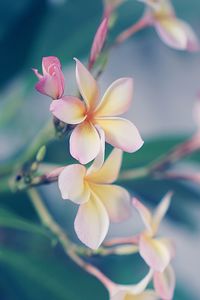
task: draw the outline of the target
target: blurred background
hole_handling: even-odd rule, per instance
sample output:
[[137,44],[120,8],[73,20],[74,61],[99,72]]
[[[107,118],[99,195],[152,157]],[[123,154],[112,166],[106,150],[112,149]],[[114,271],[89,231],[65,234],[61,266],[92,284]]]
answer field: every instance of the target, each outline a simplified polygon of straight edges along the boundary
[[[31,69],[33,67],[40,69],[42,57],[52,55],[59,57],[63,65],[66,81],[67,94],[75,92],[74,56],[86,62],[93,37],[101,19],[103,9],[102,0],[20,0],[16,1],[0,0],[0,7],[0,144],[0,275],[0,300],[38,300],[47,298],[51,300],[108,299],[107,292],[97,280],[86,274],[68,259],[58,244],[52,242],[38,229],[39,221],[25,192],[12,193],[6,180],[17,169],[16,162],[51,116],[49,112],[49,99],[37,93],[34,88],[36,79]],[[193,106],[200,87],[200,53],[191,54],[170,49],[161,42],[153,28],[148,28],[137,34],[122,45],[112,50],[107,67],[100,81],[102,92],[115,79],[125,76],[133,76],[135,83],[135,92],[133,105],[127,115],[138,127],[145,141],[144,148],[133,156],[125,155],[123,168],[128,169],[144,165],[158,157],[196,131],[193,115]],[[198,277],[200,266],[199,254],[200,248],[200,186],[167,180],[157,180],[145,179],[123,184],[134,194],[138,196],[152,209],[169,189],[175,191],[173,202],[166,219],[161,228],[161,234],[173,237],[177,247],[177,253],[174,264],[177,275],[177,287],[174,300],[200,300],[200,289]],[[133,283],[140,279],[146,270],[144,264],[137,255],[121,257],[93,257],[89,259],[115,281],[121,283]],[[70,203],[61,201],[57,186],[55,184],[39,188],[40,192],[50,210],[60,224],[69,231],[70,237],[76,241],[73,228],[73,222],[76,211],[76,207]],[[116,24],[111,34],[111,39],[124,29],[137,21],[143,12],[144,6],[137,1],[128,0],[118,9]],[[173,0],[178,16],[191,24],[200,39],[200,2],[196,0]],[[55,163],[66,163],[68,159],[66,141],[59,140],[51,143],[47,148],[46,162]],[[138,231],[142,225],[134,211],[132,220],[120,225],[112,225],[108,236],[129,235]],[[175,167],[180,170],[200,170],[200,154],[197,153]],[[31,228],[27,233],[24,227]]]

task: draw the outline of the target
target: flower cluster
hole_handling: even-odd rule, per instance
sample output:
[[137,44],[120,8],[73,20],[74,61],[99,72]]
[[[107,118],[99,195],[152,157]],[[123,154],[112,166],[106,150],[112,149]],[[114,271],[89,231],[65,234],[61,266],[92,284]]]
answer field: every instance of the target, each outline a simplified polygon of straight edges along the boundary
[[[50,96],[53,100],[50,105],[50,110],[55,118],[67,124],[73,125],[69,141],[70,153],[79,163],[68,165],[55,170],[48,176],[57,176],[59,188],[63,199],[72,201],[79,206],[74,225],[75,231],[80,241],[90,248],[96,250],[103,242],[108,231],[110,222],[121,222],[131,216],[131,204],[129,192],[121,186],[113,184],[118,178],[122,161],[123,151],[134,152],[141,148],[143,141],[137,129],[133,123],[119,116],[127,111],[131,103],[133,91],[133,82],[131,78],[120,78],[111,85],[100,100],[99,89],[96,80],[89,71],[80,61],[76,59],[76,76],[77,84],[81,97],[64,95],[64,78],[58,58],[54,57],[44,57],[42,63],[43,76],[37,70],[33,69],[39,80],[35,87],[40,93]],[[170,240],[156,237],[159,225],[169,206],[171,194],[167,194],[158,207],[154,215],[140,202],[135,198],[132,203],[139,213],[145,225],[146,229],[132,239],[136,245],[136,249],[149,267],[150,271],[137,285],[129,286],[117,285],[110,281],[107,286],[112,300],[143,299],[155,300],[159,297],[168,300],[172,299],[175,282],[175,277],[170,262],[174,254],[174,248]],[[105,146],[106,142],[114,147],[105,160]],[[155,290],[144,290],[153,278]],[[97,43],[101,46],[92,57],[96,57],[103,43],[99,43],[98,38],[102,33],[97,32]],[[88,167],[84,165],[94,160]],[[120,245],[123,239],[116,242]],[[105,23],[101,29],[105,31]]]
[[[121,78],[115,81],[106,91],[101,100],[99,100],[99,89],[96,80],[88,70],[79,60],[75,59],[76,63],[76,79],[81,98],[73,96],[64,95],[64,81],[59,60],[55,57],[45,57],[42,62],[43,76],[39,74],[37,70],[33,70],[40,80],[35,87],[41,93],[50,96],[53,100],[50,105],[50,110],[57,119],[63,122],[74,126],[69,141],[71,155],[81,163],[69,165],[61,169],[58,180],[59,187],[63,199],[67,199],[72,201],[80,206],[75,221],[75,230],[80,240],[89,247],[93,249],[98,248],[104,239],[107,233],[110,221],[115,222],[119,222],[130,216],[130,197],[128,192],[123,188],[117,185],[112,185],[113,182],[117,180],[122,160],[122,151],[134,152],[141,148],[143,141],[137,129],[133,123],[119,116],[128,110],[132,99],[133,89],[133,82],[131,78]],[[114,148],[104,163],[105,142],[111,144]],[[87,168],[83,165],[93,161],[91,166]]]
[[[131,216],[131,211],[133,207],[138,211],[146,229],[131,238],[121,238],[105,242],[102,249],[107,252],[107,247],[116,247],[117,251],[123,254],[124,246],[134,246],[134,251],[138,252],[149,268],[147,275],[136,285],[117,285],[91,265],[87,267],[89,271],[102,281],[109,291],[111,300],[155,300],[161,298],[167,300],[172,300],[175,284],[175,277],[171,262],[175,252],[173,244],[170,239],[157,237],[158,230],[160,223],[167,211],[171,200],[171,192],[165,196],[153,214],[138,200],[134,198],[131,204],[131,197],[128,191],[115,183],[118,178],[122,162],[123,151],[133,153],[142,147],[143,141],[135,124],[120,116],[129,110],[133,95],[134,86],[132,78],[120,78],[112,83],[101,98],[97,81],[91,72],[104,46],[108,30],[109,17],[113,10],[124,1],[105,0],[105,16],[95,35],[90,54],[88,69],[75,57],[76,67],[76,77],[78,96],[65,94],[64,77],[59,59],[52,56],[42,58],[42,75],[37,69],[33,70],[38,79],[36,86],[37,91],[52,98],[50,105],[50,111],[56,121],[69,125],[70,134],[69,143],[70,154],[78,162],[54,170],[46,177],[57,177],[61,197],[65,200],[69,200],[79,206],[74,223],[74,229],[80,241],[95,252],[102,245],[109,229],[110,222],[122,222]],[[168,0],[143,0],[148,7],[140,23],[136,25],[133,29],[143,27],[147,24],[153,25],[164,42],[175,49],[197,50],[197,40],[190,27],[176,18],[173,8]],[[105,158],[105,148],[106,142],[113,147],[109,155]],[[132,28],[118,37],[122,39],[130,34]],[[154,289],[146,289],[152,280]]]

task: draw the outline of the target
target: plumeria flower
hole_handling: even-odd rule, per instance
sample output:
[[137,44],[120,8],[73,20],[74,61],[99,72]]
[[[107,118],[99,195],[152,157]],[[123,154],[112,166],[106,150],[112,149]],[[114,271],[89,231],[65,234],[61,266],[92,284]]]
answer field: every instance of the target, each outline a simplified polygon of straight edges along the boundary
[[154,286],[157,293],[160,297],[166,300],[172,300],[175,286],[175,275],[170,263],[175,254],[174,246],[170,240],[165,238],[159,238],[155,237],[157,233],[160,223],[165,215],[169,207],[171,200],[172,193],[167,193],[161,202],[158,206],[153,216],[150,211],[140,202],[136,199],[133,200],[133,204],[138,211],[145,225],[146,229],[143,233],[139,235],[139,240],[138,244],[139,248],[139,252],[141,256],[145,261],[154,271]]
[[174,8],[169,0],[138,0],[144,2],[147,6],[147,10],[144,17],[148,16],[150,25],[151,24],[154,26],[159,36],[164,43],[170,47],[181,50],[195,51],[199,50],[199,43],[197,38],[193,30],[189,24],[177,18],[175,14]]
[[99,96],[99,90],[96,81],[87,69],[83,66],[79,60],[76,59],[76,79],[83,101],[76,97],[70,96],[64,96],[60,99],[51,103],[50,109],[54,116],[65,123],[76,125],[70,137],[70,152],[72,156],[83,164],[88,163],[96,157],[100,150],[100,136],[97,129],[98,126],[104,131],[106,142],[117,148],[127,152],[135,152],[143,145],[143,141],[135,125],[127,120],[118,116],[126,112],[130,106],[133,90],[133,83],[131,78],[121,78],[115,81],[106,91],[101,101],[98,102]]
[[159,298],[157,294],[152,290],[145,290],[150,281],[151,281],[153,273],[151,269],[149,272],[138,284],[134,285],[119,285],[114,288],[112,288],[110,295],[110,300],[158,300]]
[[74,226],[79,239],[87,246],[93,249],[97,249],[104,239],[108,231],[109,226],[109,222],[121,222],[130,216],[130,202],[129,193],[123,188],[117,185],[111,185],[117,179],[122,161],[122,151],[118,149],[113,150],[104,163],[103,164],[104,150],[104,142],[102,137],[101,144],[102,146],[99,154],[91,166],[87,170],[84,165],[77,164],[73,164],[65,167],[61,172],[58,178],[58,184],[63,199],[68,199],[79,205],[80,205],[75,220]]
[[50,57],[43,57],[42,62],[42,70],[43,74],[40,74],[37,69],[33,69],[33,70],[35,74],[38,78],[39,80],[35,87],[39,93],[49,96],[53,99],[57,99],[63,96],[64,90],[64,76],[61,69],[61,66],[60,62],[58,58],[53,56],[48,56]]
[[153,216],[151,213],[141,202],[136,199],[133,200],[133,204],[138,211],[143,221],[146,228],[139,236],[139,252],[142,257],[149,266],[155,271],[159,272],[163,272],[169,264],[171,260],[174,255],[174,247],[172,243],[169,239],[156,237],[160,223],[167,211],[170,204],[172,193],[165,194],[166,195],[158,206]]

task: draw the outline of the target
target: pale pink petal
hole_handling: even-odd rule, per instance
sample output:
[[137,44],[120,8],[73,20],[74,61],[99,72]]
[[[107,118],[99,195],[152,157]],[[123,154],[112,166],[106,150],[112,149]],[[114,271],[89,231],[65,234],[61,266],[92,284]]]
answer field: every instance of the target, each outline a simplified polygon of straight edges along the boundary
[[188,40],[187,34],[183,26],[181,21],[173,17],[171,18],[161,18],[159,21],[155,22],[155,27],[159,36],[160,36],[161,40],[170,47],[180,50],[187,50]]
[[74,227],[75,225],[75,230],[79,239],[87,246],[93,249],[97,249],[100,246],[104,239],[108,231],[109,225],[109,220],[108,215],[104,206],[98,198],[92,193],[91,193],[89,201],[81,205],[80,206],[75,220]]
[[84,177],[86,173],[86,169],[84,166],[76,164],[66,166],[60,174],[58,178],[58,185],[63,199],[68,199],[78,204],[83,203],[88,201],[90,195],[90,191],[87,184],[84,180]]
[[157,231],[159,226],[167,211],[170,205],[172,196],[173,194],[172,192],[168,192],[163,198],[160,203],[157,207],[153,216],[153,227],[154,235]]
[[59,67],[55,66],[53,71],[54,71],[53,75],[56,79],[57,83],[57,94],[55,99],[58,99],[62,97],[64,93],[65,83],[65,81],[64,76],[62,71]]
[[52,65],[56,65],[60,68],[61,68],[61,64],[59,59],[57,57],[53,56],[49,56],[47,57],[43,57],[42,62],[42,70],[44,74],[47,73],[49,73],[49,67]]
[[92,182],[99,183],[111,183],[117,180],[119,173],[122,161],[122,152],[120,149],[114,148],[104,163],[102,167],[98,171],[91,174],[87,174],[86,178]]
[[143,143],[143,141],[135,125],[131,122],[125,119],[116,117],[111,117],[113,118],[101,118],[95,119],[96,124],[97,124],[104,130],[106,139],[106,142],[117,148],[118,148],[124,151],[132,153],[138,150],[142,147]]
[[175,245],[173,241],[167,238],[159,238],[159,242],[160,240],[165,246],[167,248],[170,255],[171,260],[172,259],[174,258],[176,253],[176,249]]
[[129,109],[133,95],[133,80],[130,78],[121,78],[112,83],[112,84],[107,90],[104,95],[100,103],[95,112],[95,116],[98,117],[109,117],[121,115]]
[[104,132],[100,127],[96,126],[97,131],[99,132],[100,138],[100,150],[97,156],[90,167],[87,170],[87,175],[91,174],[99,170],[102,166],[104,162],[105,152],[105,136]]
[[54,67],[54,71],[51,75],[49,74],[48,73],[43,76],[38,73],[37,70],[33,69],[34,72],[39,79],[39,81],[35,86],[35,87],[37,90],[39,92],[48,96],[49,96],[54,99],[58,99],[58,98],[62,97],[64,90],[64,77],[61,70],[59,69],[58,71],[57,67]]
[[97,102],[99,93],[97,83],[96,81],[84,65],[77,59],[75,59],[76,63],[76,78],[79,89],[82,96],[84,100],[89,111],[91,111],[95,106]]
[[165,243],[162,243],[162,240],[156,239],[154,239],[144,234],[140,236],[139,246],[139,250],[140,254],[145,261],[150,267],[156,271],[162,272],[166,267],[169,263],[171,259],[171,253],[170,253],[168,248]]
[[55,101],[52,101],[50,106],[50,110],[55,117],[64,122],[68,124],[77,124],[83,122],[86,117],[86,109],[84,103],[79,99],[75,97],[71,96],[63,96],[62,98]]
[[102,184],[89,183],[89,185],[92,190],[98,197],[101,200],[105,207],[107,211],[111,221],[117,223],[117,222],[121,222],[127,219],[131,215],[130,196],[126,189],[116,185]]
[[95,35],[92,46],[90,54],[89,64],[89,68],[90,70],[96,61],[104,45],[108,30],[108,20],[110,20],[106,17],[105,17],[98,28],[98,29]]
[[187,37],[187,50],[193,52],[198,51],[200,50],[200,46],[199,41],[197,36],[190,25],[187,23],[183,21],[179,20],[182,26],[182,27],[184,30]]
[[138,200],[139,199],[133,198],[133,202],[132,202],[135,208],[136,208],[140,215],[143,221],[145,226],[151,235],[152,231],[152,216],[151,212]]
[[170,265],[163,271],[165,272],[155,272],[153,278],[154,276],[154,286],[157,293],[162,299],[168,300],[172,300],[173,298],[176,280],[175,278],[175,274],[173,269]]
[[98,154],[100,150],[100,137],[97,131],[93,125],[89,122],[86,121],[81,124],[76,126],[76,127],[73,131],[70,138],[70,152],[72,156],[76,159],[80,161],[81,164],[86,164],[95,158]]

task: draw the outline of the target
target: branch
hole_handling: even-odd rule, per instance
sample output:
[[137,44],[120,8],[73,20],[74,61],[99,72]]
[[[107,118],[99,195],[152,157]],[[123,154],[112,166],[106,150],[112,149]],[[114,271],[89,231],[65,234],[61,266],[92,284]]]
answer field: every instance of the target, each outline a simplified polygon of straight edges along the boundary
[[87,272],[91,274],[101,281],[108,290],[115,289],[115,284],[108,278],[99,270],[91,264],[87,263],[81,258],[77,255],[76,251],[80,248],[70,241],[66,234],[61,227],[57,224],[48,211],[38,193],[36,189],[32,188],[27,191],[27,192],[38,215],[42,223],[57,237],[65,252],[75,263]]

